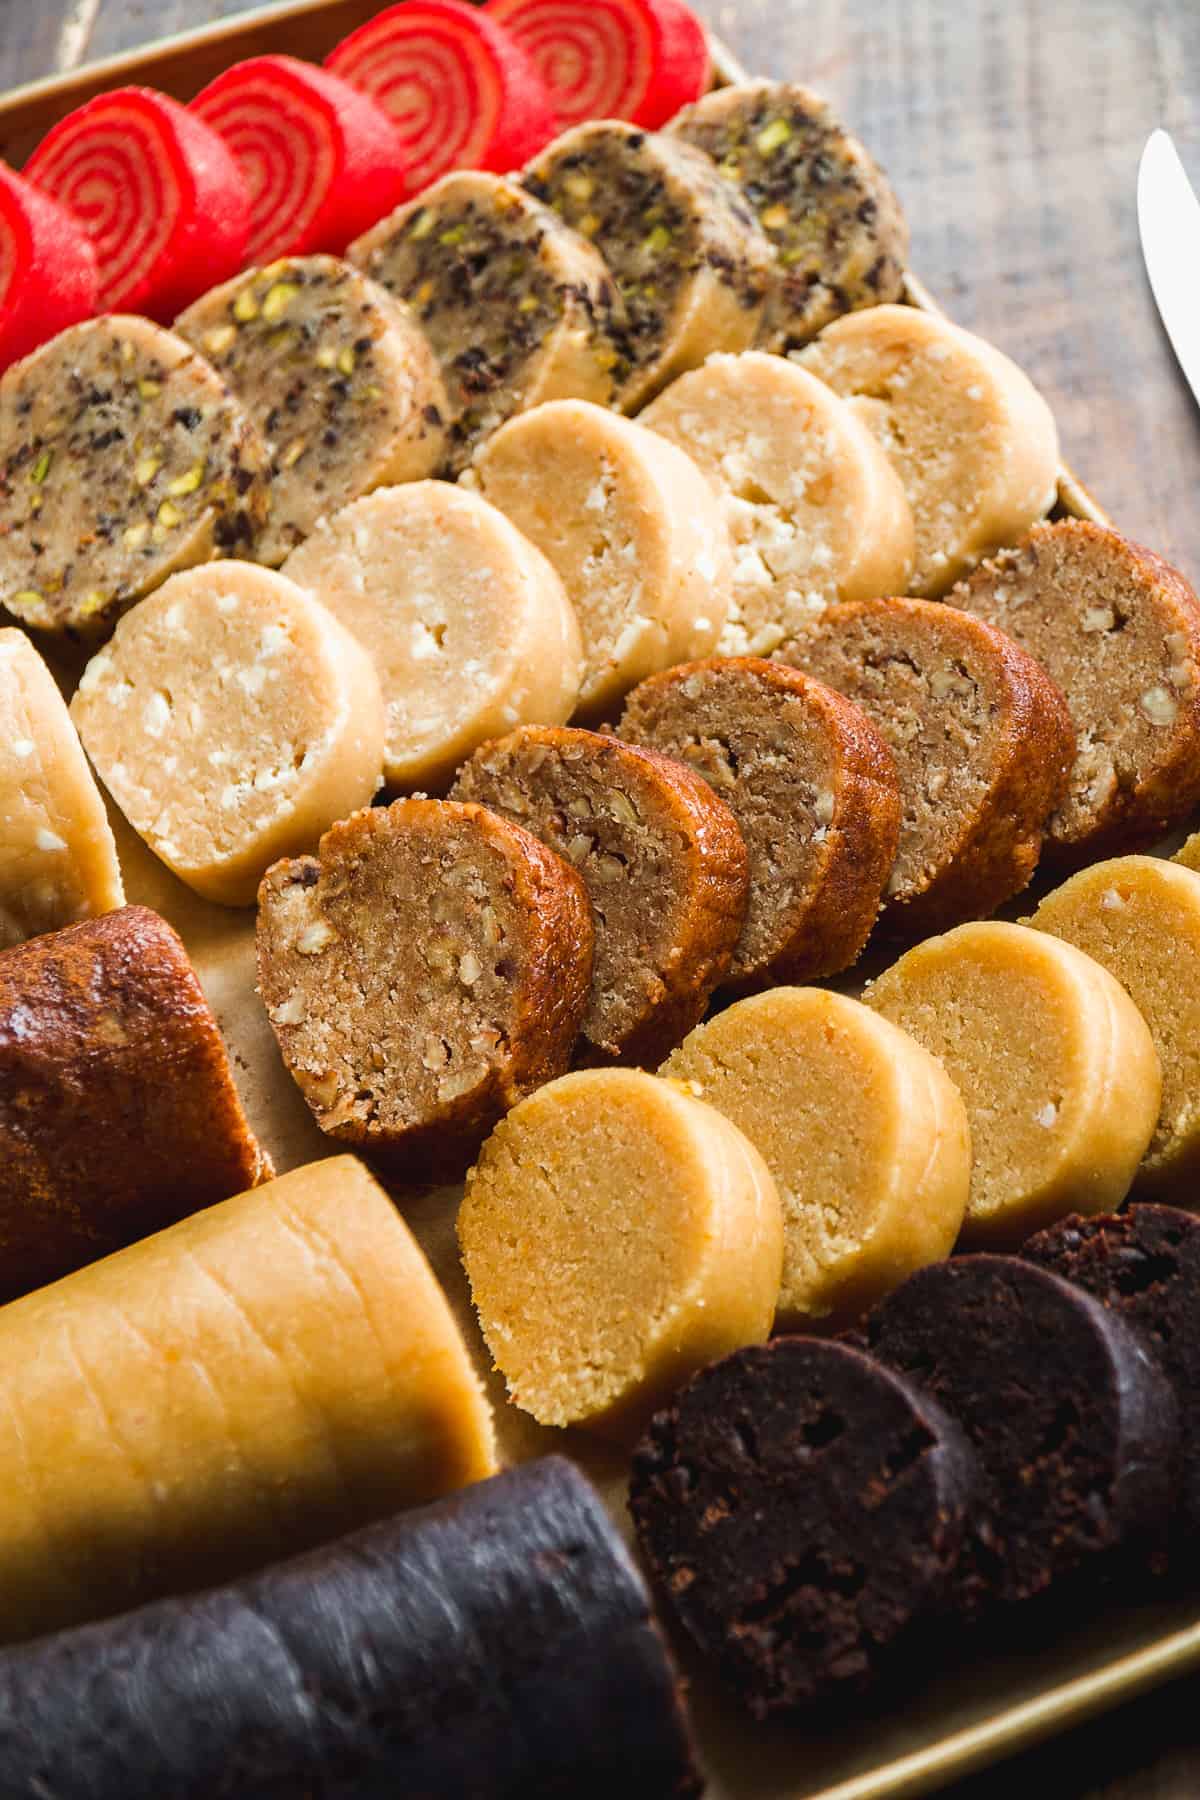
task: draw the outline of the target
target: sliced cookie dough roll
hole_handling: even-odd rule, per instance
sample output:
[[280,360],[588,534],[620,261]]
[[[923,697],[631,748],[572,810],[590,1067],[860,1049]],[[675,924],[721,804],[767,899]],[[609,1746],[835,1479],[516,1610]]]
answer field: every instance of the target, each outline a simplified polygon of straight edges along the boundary
[[677,115],[668,131],[713,157],[723,177],[738,186],[776,252],[768,301],[759,341],[767,348],[785,352],[808,341],[833,319],[846,312],[901,299],[909,245],[906,220],[887,179],[859,141],[841,126],[824,100],[798,84],[762,81],[715,89]]
[[586,1070],[565,1076],[526,1098],[496,1127],[469,1176],[458,1220],[459,1241],[482,1331],[513,1402],[545,1425],[588,1424],[620,1435],[711,1359],[768,1335],[778,1294],[782,1253],[782,1217],[775,1187],[759,1154],[733,1125],[675,1084],[636,1070]]
[[347,258],[411,308],[438,360],[448,400],[446,470],[454,475],[469,464],[478,445],[510,415],[545,401],[573,396],[606,405],[613,398],[623,313],[611,275],[597,251],[515,181],[479,171],[461,171],[444,177],[350,245]]
[[481,491],[547,556],[562,580],[580,623],[585,661],[579,696],[579,713],[596,721],[646,675],[714,651],[726,618],[732,567],[727,530],[706,480],[690,457],[660,436],[608,410],[584,401],[559,401],[537,407],[508,422],[485,444],[473,471]]
[[866,428],[824,383],[781,358],[753,352],[738,356],[717,356],[673,383],[642,413],[640,421],[690,455],[711,483],[729,534],[733,559],[728,618],[718,644],[721,654],[767,654],[830,604],[905,590],[913,563],[913,520],[900,479]]
[[269,523],[255,546],[256,559],[275,566],[308,535],[320,518],[379,486],[431,476],[440,463],[445,449],[446,396],[433,350],[408,309],[352,265],[327,255],[284,259],[240,275],[197,301],[175,322],[175,330],[202,351],[241,401],[265,440],[270,455],[271,509]]
[[1175,863],[1146,856],[1130,856],[1094,865],[1078,873],[1047,896],[1027,923],[1075,945],[1109,970],[1141,1011],[1158,1051],[1162,1068],[1162,1107],[1138,1177],[1137,1192],[1177,1196],[1190,1203],[1200,1171],[1200,875]]
[[616,404],[632,413],[668,382],[715,352],[743,350],[754,342],[762,316],[772,265],[771,248],[742,197],[720,178],[710,158],[683,142],[612,119],[582,124],[560,135],[523,173],[524,184],[599,250],[612,274],[627,316]]
[[1093,1214],[1113,1210],[1125,1197],[1156,1127],[1163,1087],[1159,1061],[1149,1029],[1125,990],[1097,960],[1046,933],[999,921],[968,924],[912,948],[864,991],[864,1000],[936,1055],[963,1097],[970,1125],[973,1173],[963,1241],[1003,1248],[1017,1245],[1031,1232],[1075,1211]]
[[586,889],[576,871],[532,835],[478,805],[416,799],[359,812],[325,832],[317,855],[279,863],[267,873],[260,892],[257,942],[259,989],[286,1065],[324,1133],[387,1159],[402,1180],[459,1175],[489,1129],[522,1095],[566,1070],[584,1012],[592,973],[594,934]]
[[0,949],[124,905],[123,884],[115,844],[104,805],[57,684],[26,634],[16,629],[0,630]]
[[949,1254],[960,1234],[968,1201],[971,1166],[970,1134],[963,1100],[941,1064],[913,1038],[858,1001],[820,989],[784,987],[743,1000],[694,1030],[659,1072],[689,1083],[693,1092],[731,1119],[760,1150],[772,1174],[784,1209],[784,1270],[777,1318],[783,1330],[837,1330],[850,1324],[915,1269]]
[[199,1213],[0,1309],[0,1449],[8,1473],[0,1503],[0,1640],[14,1641],[112,1614],[165,1594],[191,1591],[479,1481],[497,1469],[491,1412],[447,1299],[390,1198],[356,1159],[346,1156],[313,1163]]
[[530,831],[580,871],[591,901],[597,943],[591,990],[581,1029],[586,1049],[600,1057],[654,1065],[701,1019],[712,993],[726,974],[744,922],[749,885],[747,852],[735,819],[700,776],[684,765],[610,736],[579,730],[529,727],[479,749],[458,774],[452,798],[480,803]]
[[975,1458],[960,1428],[919,1387],[849,1346],[796,1337],[744,1348],[702,1372],[653,1421],[634,1458],[628,1501],[642,1555],[675,1618],[727,1685],[759,1720],[869,1690],[911,1646],[918,1628],[931,1622],[948,1593],[976,1486]]
[[896,760],[903,808],[898,854],[887,885],[885,922],[895,933],[914,936],[989,913],[1026,886],[1038,862],[1052,817],[1066,790],[1076,742],[1065,698],[1038,663],[1005,634],[949,606],[910,599],[883,599],[833,608],[776,652],[780,661],[803,670],[856,702],[875,724]]
[[1038,659],[1065,694],[1075,724],[1077,745],[1067,793],[1051,818],[1047,852],[1062,862],[1093,860],[1105,852],[1149,847],[1200,805],[1200,602],[1185,578],[1162,559],[1109,528],[1071,518],[1036,527],[1023,543],[985,562],[949,596],[953,604],[1004,630]]
[[827,687],[781,665],[746,658],[698,662],[665,672],[643,683],[630,695],[619,726],[620,736],[680,761],[705,778],[733,813],[749,851],[750,892],[746,918],[729,972],[732,985],[749,988],[837,973],[855,961],[871,930],[896,852],[901,801],[893,760],[883,740],[863,712]]
[[96,638],[107,634],[120,614],[176,571],[217,557],[250,555],[268,517],[267,450],[246,412],[210,364],[182,339],[140,317],[108,316],[71,328],[7,371],[0,383],[0,603],[26,625],[59,636]]
[[1095,1581],[1120,1555],[1160,1551],[1166,1536],[1177,1456],[1178,1416],[1170,1386],[1150,1352],[1120,1319],[1085,1292],[1045,1270],[1008,1256],[977,1255],[952,1259],[917,1272],[879,1307],[869,1320],[868,1347],[877,1358],[911,1378],[959,1423],[975,1453],[978,1481],[951,1592],[957,1606],[968,1619],[1036,1597],[1066,1580]]
[[429,481],[380,490],[321,522],[308,541],[289,557],[282,572],[316,598],[364,646],[378,674],[386,712],[385,781],[392,789],[444,789],[460,762],[481,743],[524,723],[561,724],[574,712],[584,656],[576,614],[553,567],[501,512],[474,492],[447,483]]
[[194,1212],[258,1184],[273,1174],[270,1158],[256,1141],[240,1102],[221,1035],[182,943],[166,921],[144,907],[124,907],[0,953],[0,1302],[40,1286]]
[[386,722],[378,682],[366,653],[333,616],[280,574],[246,563],[229,563],[181,572],[121,620],[111,644],[90,660],[70,709],[89,755],[118,806],[155,855],[202,896],[229,906],[252,905],[262,874],[277,857],[310,848],[330,822],[369,802],[380,783]]
[[910,306],[887,305],[852,314],[832,323],[799,357],[799,362],[845,398],[879,441],[902,478],[916,525],[916,557],[910,593],[938,598],[982,556],[1021,537],[1052,505],[1057,490],[1058,442],[1053,415],[1027,375],[997,349],[939,317]]

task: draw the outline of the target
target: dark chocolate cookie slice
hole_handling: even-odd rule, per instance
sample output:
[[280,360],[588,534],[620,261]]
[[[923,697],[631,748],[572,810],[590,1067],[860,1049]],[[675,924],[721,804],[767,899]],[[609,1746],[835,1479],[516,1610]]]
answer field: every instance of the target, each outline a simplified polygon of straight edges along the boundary
[[837,1692],[848,1694],[868,1689],[920,1621],[938,1609],[956,1560],[974,1482],[974,1459],[959,1429],[908,1381],[844,1344],[796,1336],[741,1350],[699,1374],[653,1422],[634,1459],[629,1502],[643,1554],[681,1623],[756,1717],[798,1709]]
[[966,1617],[976,1617],[994,1605],[1028,1600],[1069,1576],[1108,1569],[1117,1550],[1161,1544],[1171,1508],[1178,1415],[1169,1383],[1144,1345],[1115,1314],[1058,1276],[1011,1257],[974,1254],[921,1269],[882,1303],[868,1320],[870,1351],[926,1388],[962,1426],[978,1457],[982,1487],[953,1583],[955,1600]]

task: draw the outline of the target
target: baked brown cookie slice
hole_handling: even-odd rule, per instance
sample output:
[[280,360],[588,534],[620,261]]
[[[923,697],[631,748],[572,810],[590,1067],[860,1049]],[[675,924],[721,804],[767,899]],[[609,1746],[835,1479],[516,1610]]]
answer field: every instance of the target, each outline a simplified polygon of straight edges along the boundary
[[782,662],[798,667],[855,701],[871,719],[895,756],[903,804],[899,849],[887,889],[886,924],[900,934],[926,934],[970,918],[986,916],[1029,883],[1052,816],[1064,796],[1075,747],[1067,701],[1033,657],[1000,631],[950,606],[912,599],[881,599],[834,606],[776,653]]
[[644,681],[628,698],[619,734],[688,765],[714,788],[736,818],[749,854],[750,894],[745,922],[730,968],[731,983],[743,989],[834,974],[854,962],[871,930],[896,852],[901,801],[894,762],[880,734],[857,706],[800,672],[753,657],[689,663]]
[[599,1056],[653,1066],[681,1041],[702,1016],[713,991],[727,971],[744,922],[749,886],[747,851],[733,815],[700,776],[685,765],[612,737],[586,731],[529,726],[479,749],[459,773],[451,798],[480,803],[533,833],[577,868],[588,890],[597,934],[591,994],[581,1028],[586,1047]]
[[566,1069],[588,998],[594,937],[587,892],[577,872],[529,833],[477,805],[414,799],[356,813],[324,833],[318,855],[277,863],[259,890],[258,986],[286,1064],[323,1132],[389,1158],[403,1180],[461,1172],[489,1129],[519,1098]]
[[509,416],[545,401],[575,397],[608,405],[614,393],[614,373],[621,354],[613,334],[623,315],[611,276],[597,251],[515,181],[481,171],[461,171],[444,177],[354,242],[347,258],[410,308],[438,358],[449,406],[446,472],[455,475],[469,464],[478,445]]
[[668,131],[713,157],[722,175],[739,189],[774,248],[776,260],[759,342],[766,348],[785,352],[808,341],[839,314],[903,298],[903,276],[909,250],[906,220],[887,179],[859,141],[841,126],[825,101],[799,84],[759,81],[714,90],[676,116]]
[[1078,739],[1067,792],[1051,819],[1047,851],[1059,861],[1072,862],[1151,845],[1200,805],[1200,601],[1184,577],[1161,558],[1107,527],[1073,519],[1037,526],[1021,544],[985,562],[949,596],[954,604],[1002,629],[1035,656],[1066,695]]
[[618,405],[632,413],[668,382],[716,351],[741,351],[755,342],[773,264],[771,248],[742,197],[720,178],[710,158],[683,142],[612,119],[583,124],[561,135],[525,170],[522,179],[532,193],[555,209],[573,230],[596,245],[612,273],[627,314],[626,356],[619,374]]

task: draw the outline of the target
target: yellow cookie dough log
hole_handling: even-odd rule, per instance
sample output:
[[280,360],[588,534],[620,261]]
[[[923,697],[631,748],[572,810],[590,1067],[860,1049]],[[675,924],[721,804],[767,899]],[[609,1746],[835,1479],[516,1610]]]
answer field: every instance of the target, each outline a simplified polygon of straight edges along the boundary
[[354,1157],[316,1163],[209,1209],[0,1310],[0,1446],[6,1474],[0,1501],[0,1638],[23,1638],[125,1609],[158,1595],[209,1584],[485,1477],[497,1467],[490,1413],[448,1304],[410,1233],[384,1193]]
[[867,988],[863,999],[937,1055],[964,1098],[970,1124],[974,1168],[963,1240],[974,1246],[1015,1247],[1031,1233],[1075,1211],[1094,1215],[1116,1209],[1128,1192],[1158,1118],[1163,1078],[1150,1032],[1127,993],[1104,967],[1072,945],[1021,925],[990,921],[964,925],[916,946]]
[[1200,1171],[1200,876],[1189,868],[1139,854],[1100,863],[1083,870],[1047,896],[1028,923],[1078,946],[1113,974],[1143,1014],[1158,1051],[1162,1068],[1162,1106],[1138,1179],[1138,1192],[1177,1198],[1180,1204],[1194,1205],[1195,1181]]
[[24,623],[41,631],[74,637],[107,635],[118,615],[174,572],[217,557],[248,555],[267,519],[266,448],[242,407],[209,363],[181,338],[138,317],[113,315],[72,327],[8,370],[0,383],[0,603]]
[[615,335],[624,317],[611,275],[597,251],[515,181],[479,170],[448,174],[354,242],[346,255],[380,284],[411,307],[438,360],[449,403],[446,471],[455,474],[468,465],[479,443],[510,415],[547,400],[573,396],[608,404],[614,394],[614,371],[621,354]]
[[772,249],[740,194],[719,176],[710,158],[686,144],[615,119],[580,124],[554,140],[524,172],[525,186],[559,212],[571,228],[595,244],[613,275],[627,318],[617,404],[631,413],[678,374],[701,364],[712,352],[745,350],[754,342],[762,316],[773,260]]
[[912,564],[915,528],[901,480],[864,425],[824,383],[787,361],[759,351],[737,356],[718,356],[676,381],[641,414],[639,421],[689,454],[713,486],[729,532],[734,559],[729,614],[717,648],[722,655],[766,655],[829,604],[905,591]]
[[971,1171],[970,1136],[964,1102],[940,1062],[905,1032],[855,1000],[821,989],[783,987],[740,1002],[694,1030],[663,1066],[662,1074],[690,1082],[696,1095],[731,1119],[763,1155],[780,1195],[784,1216],[784,1267],[777,1322],[785,1329],[831,1329],[850,1323],[918,1268],[949,1255],[964,1222]]
[[727,613],[731,563],[728,534],[708,483],[689,456],[657,434],[592,403],[567,400],[542,405],[508,422],[485,444],[474,469],[481,490],[553,564],[577,613],[583,639],[584,673],[578,701],[581,715],[598,719],[644,677],[714,650]]
[[523,724],[562,725],[574,711],[584,658],[576,615],[552,566],[500,511],[476,493],[442,482],[423,482],[378,491],[326,520],[286,562],[283,573],[320,601],[365,648],[379,676],[386,713],[385,779],[391,789],[444,789],[460,764],[479,744]]
[[365,652],[337,620],[284,576],[251,564],[228,562],[178,574],[120,621],[112,643],[90,660],[70,709],[81,738],[115,802],[152,851],[199,894],[228,906],[251,905],[264,870],[277,858],[312,848],[329,824],[369,802],[380,783],[385,725],[379,684]]
[[1057,481],[1058,445],[1054,416],[1027,376],[995,347],[938,317],[909,306],[884,305],[842,317],[797,356],[800,363],[842,395],[877,438],[901,476],[916,524],[916,559],[909,594],[937,598],[984,555],[1023,536],[1054,502]]
[[408,309],[352,265],[327,255],[285,259],[245,273],[209,292],[180,316],[174,328],[206,355],[240,400],[264,438],[270,454],[271,508],[269,524],[256,545],[256,559],[275,566],[309,534],[318,519],[377,487],[432,475],[444,455],[446,396],[433,351]]
[[772,350],[786,350],[807,341],[841,313],[902,298],[909,237],[902,210],[883,173],[858,140],[839,125],[826,102],[801,85],[760,81],[714,90],[676,116],[668,130],[713,157],[722,176],[741,190],[776,252],[767,309],[759,341]]
[[527,1097],[494,1129],[468,1179],[458,1223],[460,1246],[484,1335],[513,1402],[544,1424],[628,1427],[708,1361],[768,1335],[778,1294],[782,1259],[782,1215],[774,1184],[759,1153],[733,1125],[675,1084],[634,1070],[597,1070],[567,1074]]
[[19,629],[0,630],[0,949],[123,906],[124,892],[115,845],[103,803],[57,685],[29,639]]

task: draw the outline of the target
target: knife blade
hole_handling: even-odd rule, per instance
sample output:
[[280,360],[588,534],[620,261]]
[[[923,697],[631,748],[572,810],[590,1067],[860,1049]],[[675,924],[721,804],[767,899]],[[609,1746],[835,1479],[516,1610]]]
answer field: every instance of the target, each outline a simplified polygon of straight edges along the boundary
[[1138,223],[1143,256],[1155,302],[1180,367],[1196,399],[1200,403],[1200,204],[1169,133],[1160,127],[1152,132],[1141,155],[1137,188]]

